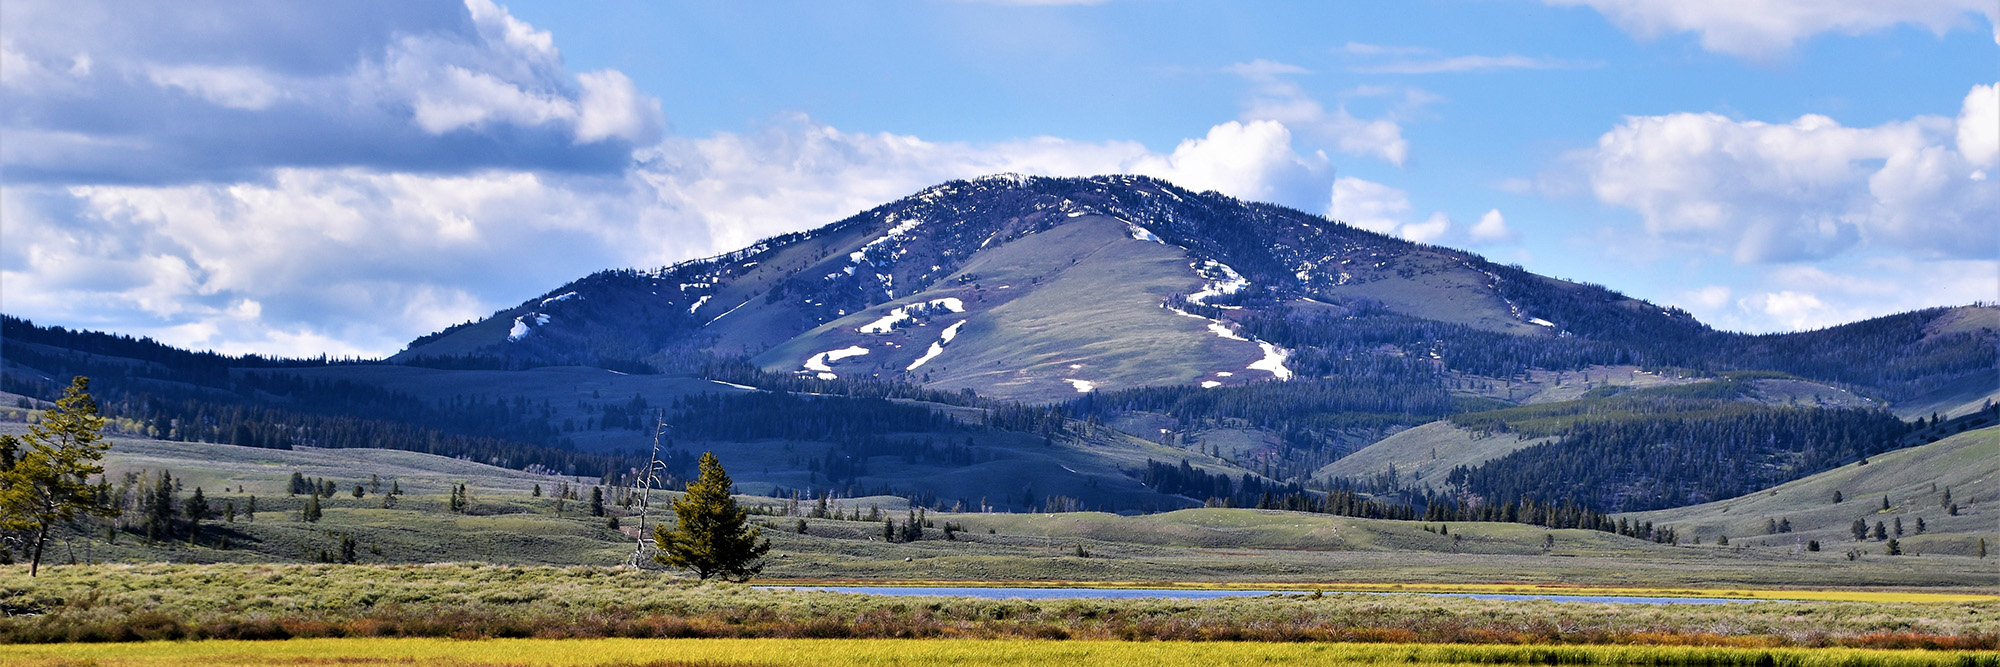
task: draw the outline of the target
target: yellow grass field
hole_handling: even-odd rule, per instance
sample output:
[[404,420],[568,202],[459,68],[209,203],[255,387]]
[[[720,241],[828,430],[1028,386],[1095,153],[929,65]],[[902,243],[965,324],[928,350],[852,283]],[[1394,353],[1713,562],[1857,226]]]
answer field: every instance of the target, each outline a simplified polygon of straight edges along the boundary
[[1264,643],[1224,643],[991,640],[691,639],[476,640],[416,639],[314,639],[264,642],[218,641],[0,646],[0,663],[10,667],[99,665],[118,666],[340,665],[361,667],[394,665],[568,667],[606,665],[914,666],[919,665],[1087,665],[1097,667],[1196,665],[1547,664],[1592,665],[1730,665],[1784,667],[1993,667],[2000,664],[2000,653],[1834,649],[1761,649],[1653,647]]
[[1617,587],[1576,585],[1507,583],[1427,584],[1423,583],[1393,584],[1358,582],[1324,582],[1320,583],[1274,582],[1090,581],[1013,581],[789,579],[754,582],[762,585],[813,586],[1033,588],[1166,589],[1178,590],[1262,590],[1296,592],[1355,593],[1449,593],[1568,596],[1611,596],[1896,603],[1907,602],[2000,602],[2000,594],[1955,592],[1731,588],[1717,589],[1679,587]]

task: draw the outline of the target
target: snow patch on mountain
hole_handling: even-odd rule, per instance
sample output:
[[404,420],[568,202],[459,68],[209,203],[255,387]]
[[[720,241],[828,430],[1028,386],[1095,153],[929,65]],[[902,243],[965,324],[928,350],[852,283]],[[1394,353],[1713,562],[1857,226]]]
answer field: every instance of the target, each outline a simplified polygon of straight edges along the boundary
[[1207,260],[1195,267],[1197,274],[1210,281],[1199,291],[1186,297],[1190,303],[1207,305],[1206,300],[1217,296],[1232,295],[1249,286],[1249,281],[1225,264],[1212,260]]
[[1088,393],[1096,390],[1096,384],[1092,381],[1076,379],[1065,379],[1064,381],[1071,384],[1078,393]]
[[851,357],[869,354],[869,349],[857,345],[835,350],[818,353],[809,358],[804,364],[804,368],[808,371],[816,372],[818,378],[829,380],[838,378],[828,363]]
[[689,315],[692,315],[710,299],[712,295],[702,295],[692,304],[690,306],[688,310]]
[[531,320],[533,326],[547,325],[551,319],[548,315],[539,313],[529,313],[515,318],[508,336],[508,342],[517,342],[531,333]]
[[713,318],[703,325],[704,326],[712,324],[746,306],[754,299],[748,300]]
[[[913,217],[894,226],[883,235],[863,245],[860,249],[849,254],[850,263],[858,264],[866,259],[869,251],[885,244],[897,241],[923,223],[922,219]],[[885,222],[895,222],[896,214],[892,213],[885,217]]]
[[939,340],[932,342],[926,353],[907,367],[906,370],[913,371],[942,354],[945,345],[954,340],[959,330],[966,322],[962,320],[952,324],[942,331]]
[[1145,228],[1127,221],[1128,231],[1133,239],[1137,240],[1148,241],[1156,243],[1165,244],[1163,239]]
[[944,350],[942,342],[932,342],[924,355],[917,359],[908,366],[905,370],[913,371],[940,355]]
[[1284,362],[1288,356],[1289,352],[1268,342],[1256,341],[1266,356],[1246,368],[1253,370],[1262,370],[1270,372],[1277,380],[1286,381],[1292,378],[1293,372],[1284,366]]
[[568,300],[572,298],[580,298],[577,292],[572,291],[553,297],[543,299],[540,304],[541,307],[547,307],[549,304]]
[[880,334],[890,333],[901,323],[912,318],[912,309],[931,309],[942,308],[953,313],[964,313],[965,309],[962,299],[954,297],[945,297],[917,304],[912,304],[896,307],[882,317],[859,328],[859,333]]

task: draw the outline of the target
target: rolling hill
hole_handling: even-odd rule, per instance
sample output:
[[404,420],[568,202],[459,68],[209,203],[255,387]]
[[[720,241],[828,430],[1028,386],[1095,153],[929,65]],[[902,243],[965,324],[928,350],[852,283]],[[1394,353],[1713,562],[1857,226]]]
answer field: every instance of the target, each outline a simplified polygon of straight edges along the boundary
[[[775,545],[767,577],[812,579],[1356,582],[1535,582],[1560,585],[1746,586],[1924,586],[1972,589],[1991,563],[1949,548],[1947,540],[1992,539],[1990,521],[1939,523],[1928,538],[1904,537],[1922,556],[1885,558],[1873,541],[1866,556],[1849,561],[1844,544],[1816,553],[1802,551],[1790,540],[1733,537],[1729,547],[1663,544],[1592,530],[1554,530],[1510,523],[1394,521],[1268,510],[1204,508],[1127,517],[1095,512],[1027,513],[931,512],[932,527],[914,542],[885,542],[870,509],[900,520],[911,507],[901,498],[875,496],[831,500],[825,517],[809,503],[742,494]],[[528,473],[427,454],[372,449],[268,449],[118,437],[106,461],[115,494],[129,501],[163,470],[179,481],[178,500],[201,487],[214,507],[235,506],[237,518],[211,517],[192,546],[183,532],[149,543],[142,533],[122,532],[107,543],[101,530],[68,529],[50,561],[311,562],[337,554],[342,536],[356,540],[358,562],[380,564],[474,561],[503,564],[613,565],[629,556],[636,509],[625,504],[623,490],[604,486],[608,516],[621,518],[621,530],[589,512],[588,499],[596,480]],[[336,486],[317,522],[300,519],[307,496],[287,493],[292,472]],[[470,488],[471,504],[460,513],[449,510],[448,493],[458,483]],[[1963,516],[1995,499],[1975,492]],[[392,507],[383,507],[383,494],[393,487],[402,490]],[[1936,444],[1963,449],[1966,437]],[[20,424],[0,424],[0,432],[17,432]],[[124,518],[129,527],[141,521],[136,511]],[[243,515],[254,495],[257,513]],[[1976,434],[1991,448],[1990,430]],[[565,487],[577,497],[558,501]],[[1884,455],[1885,472],[1898,463]]]
[[[1675,525],[1712,543],[1717,536],[1729,536],[1732,544],[1792,546],[1816,540],[1831,552],[1856,548],[1878,553],[1884,546],[1871,535],[1874,524],[1885,523],[1907,552],[1970,555],[1978,553],[1978,539],[1988,540],[1991,549],[2000,550],[2000,524],[1994,511],[2000,506],[2000,427],[1989,427],[1955,435],[1928,444],[1897,450],[1744,496],[1702,504],[1628,515],[1631,520]],[[1868,539],[1856,540],[1850,530],[1856,520],[1865,522],[1871,532]],[[1782,522],[1789,530],[1780,534],[1770,531],[1772,522]],[[1919,518],[1926,524],[1922,533],[1916,532]],[[1900,536],[1892,529],[1895,524],[1903,527]]]

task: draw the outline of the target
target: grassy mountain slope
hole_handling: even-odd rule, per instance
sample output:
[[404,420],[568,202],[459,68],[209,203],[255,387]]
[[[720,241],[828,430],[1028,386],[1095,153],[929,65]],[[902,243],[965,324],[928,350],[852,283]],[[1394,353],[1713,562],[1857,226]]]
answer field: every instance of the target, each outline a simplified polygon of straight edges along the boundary
[[[1233,384],[1268,373],[1246,371],[1247,366],[1264,355],[1254,343],[1217,336],[1202,319],[1178,315],[1158,306],[1169,296],[1196,292],[1203,280],[1190,269],[1188,256],[1169,246],[1133,239],[1122,222],[1093,216],[1007,242],[976,256],[938,287],[836,320],[756,358],[771,371],[797,370],[814,353],[860,345],[871,353],[831,363],[835,371],[900,376],[952,324],[965,322],[937,356],[906,376],[935,388],[951,390],[970,388],[982,394],[1034,401],[1058,400],[1078,393],[1074,379],[1109,388],[1218,379]],[[961,300],[967,313],[941,315],[887,334],[860,332],[894,308],[948,298]],[[1241,373],[1241,378],[1214,377],[1217,370]]]
[[1506,455],[1520,449],[1551,441],[1548,437],[1530,438],[1512,434],[1479,433],[1455,426],[1445,419],[1398,432],[1322,468],[1313,475],[1317,479],[1340,477],[1355,479],[1369,478],[1393,472],[1402,484],[1418,484],[1435,489],[1442,488],[1450,470],[1462,466],[1471,467]]
[[[1856,548],[1879,553],[1884,546],[1872,539],[1857,542],[1849,532],[1853,521],[1860,519],[1869,525],[1901,519],[1906,532],[1900,539],[1906,552],[1966,555],[1976,553],[1978,538],[1987,539],[1990,549],[2000,550],[2000,530],[1996,530],[1996,511],[2000,511],[2000,426],[1954,435],[1944,440],[1874,456],[1866,465],[1851,464],[1745,496],[1692,506],[1627,515],[1632,519],[1674,525],[1711,543],[1717,535],[1728,535],[1733,543],[1789,545],[1817,539],[1830,552]],[[1790,521],[1793,533],[1767,535],[1767,523],[1773,520]],[[1961,510],[1952,517],[1942,500],[1947,489]],[[1923,535],[1915,534],[1915,519],[1923,517],[1928,527]],[[1889,499],[1890,509],[1882,510],[1882,498]],[[1837,491],[1844,497],[1841,503],[1832,499]]]

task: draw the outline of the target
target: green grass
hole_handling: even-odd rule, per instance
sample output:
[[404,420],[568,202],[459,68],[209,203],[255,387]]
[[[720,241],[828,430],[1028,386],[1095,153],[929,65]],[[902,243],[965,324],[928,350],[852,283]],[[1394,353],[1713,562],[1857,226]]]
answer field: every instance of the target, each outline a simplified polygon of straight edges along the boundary
[[[1449,523],[1449,536],[1435,531],[1441,525],[1289,512],[1211,508],[1138,516],[1091,513],[1025,514],[933,513],[925,539],[912,543],[883,542],[880,523],[807,518],[808,533],[797,534],[793,517],[760,516],[775,547],[765,576],[782,580],[1140,581],[1266,583],[1495,584],[1672,587],[1994,589],[1993,560],[1951,555],[1935,545],[1955,524],[1941,519],[1931,535],[1906,539],[1921,556],[1847,558],[1837,544],[1820,553],[1803,552],[1787,541],[1733,536],[1731,548],[1663,545],[1597,532],[1497,523]],[[634,543],[572,500],[558,516],[554,498],[529,496],[533,483],[552,493],[559,479],[419,454],[373,450],[274,450],[120,439],[106,462],[113,472],[169,470],[186,485],[184,494],[201,485],[215,507],[258,497],[256,520],[212,521],[196,547],[181,539],[150,544],[129,532],[106,544],[101,529],[62,533],[50,547],[46,562],[304,562],[337,548],[342,534],[357,538],[361,563],[375,564],[481,561],[525,565],[609,565],[623,562]],[[297,517],[305,499],[284,494],[291,470],[334,480],[344,491],[374,474],[407,490],[395,509],[381,509],[379,493],[356,499],[344,493],[323,501],[324,520],[308,524]],[[1923,458],[1935,445],[1910,456],[1937,469],[1914,476],[1958,474],[1984,462],[1971,450],[1964,460]],[[843,512],[876,507],[900,521],[907,505],[900,498],[876,497],[834,501]],[[445,512],[447,486],[468,483],[476,499],[470,515]],[[1991,492],[1970,483],[1958,493],[1969,508],[1960,520],[1976,520]],[[1049,454],[1048,462],[1090,472],[1083,454]],[[1890,472],[1904,459],[1879,456],[1868,470]],[[776,499],[740,495],[740,501],[782,511]],[[947,541],[941,529],[948,522],[965,528]],[[988,483],[1014,483],[1005,471],[996,470]],[[1839,507],[1863,509],[1869,498],[1857,497]],[[627,528],[637,521],[614,503]],[[1900,507],[1917,503],[1896,495]],[[231,548],[217,548],[226,533]]]
[[1516,601],[1398,595],[1299,593],[1203,600],[1145,599],[1059,599],[1043,600],[873,596],[810,591],[766,590],[731,584],[702,585],[654,572],[605,567],[521,567],[466,564],[388,566],[288,565],[154,565],[133,566],[60,566],[32,580],[17,568],[0,569],[0,599],[31,614],[0,618],[0,644],[201,639],[272,639],[352,636],[407,637],[1015,638],[1236,641],[1310,641],[1545,644],[1994,649],[2000,646],[2000,600],[1941,602],[1770,602],[1699,606],[1627,605],[1545,600]]
[[1364,479],[1388,472],[1392,468],[1405,483],[1414,481],[1435,487],[1441,486],[1451,470],[1459,466],[1472,467],[1524,448],[1553,440],[1549,438],[1522,438],[1512,434],[1481,435],[1454,425],[1449,420],[1440,420],[1399,432],[1323,467],[1314,474],[1314,478],[1346,477],[1352,479]]
[[[902,302],[954,296],[965,301],[967,323],[944,353],[907,378],[941,389],[972,388],[986,397],[1041,402],[1072,399],[1078,394],[1066,379],[1094,380],[1101,391],[1149,384],[1195,383],[1207,378],[1233,382],[1269,376],[1245,368],[1263,355],[1253,343],[1220,339],[1200,320],[1178,316],[1159,307],[1166,296],[1196,292],[1203,281],[1190,270],[1186,254],[1169,246],[1131,240],[1123,224],[1107,218],[1087,218],[993,246],[925,293],[905,296]],[[772,371],[796,370],[807,356],[861,342],[877,349],[834,369],[839,372],[897,375],[926,350],[940,328],[959,316],[884,336],[863,335],[854,331],[887,310],[880,307],[827,324],[758,356],[756,361]],[[958,284],[958,276],[973,276],[977,287]],[[1212,377],[1217,370],[1235,373],[1233,379]],[[881,342],[899,342],[901,348],[882,349]]]
[[[1940,441],[1874,456],[1867,465],[1851,464],[1746,496],[1706,504],[1628,515],[1635,520],[1675,525],[1684,538],[1700,535],[1711,545],[1719,535],[1729,535],[1732,546],[1745,544],[1790,550],[1816,539],[1829,553],[1861,549],[1867,558],[1893,559],[1883,556],[1884,544],[1871,540],[1857,543],[1848,531],[1853,520],[1892,523],[1900,517],[1907,532],[1899,539],[1906,553],[1975,555],[1979,538],[1986,539],[1993,554],[2000,557],[2000,530],[1996,530],[1993,511],[2000,508],[2000,426],[1955,435]],[[1768,520],[1789,520],[1795,532],[1775,535],[1767,534]],[[1960,514],[1952,517],[1941,504],[1946,488],[1960,506]],[[1916,520],[1922,517],[1929,528],[1923,536],[1914,533]],[[2000,582],[1990,569],[1980,581],[1988,585]],[[1883,512],[1881,502],[1887,496],[1891,509]],[[1841,503],[1832,502],[1836,490],[1844,497]]]
[[724,639],[635,640],[631,639],[458,641],[422,639],[330,639],[281,642],[198,642],[49,647],[0,647],[0,657],[19,665],[250,665],[254,664],[429,665],[528,665],[558,667],[606,665],[1004,665],[1086,664],[1103,667],[1176,665],[1284,664],[1289,665],[1433,665],[1456,664],[1519,665],[1680,665],[1768,667],[1990,667],[2000,660],[1990,653],[1832,649],[1787,650],[1714,648],[1618,647],[1457,646],[1318,644],[954,640]]

